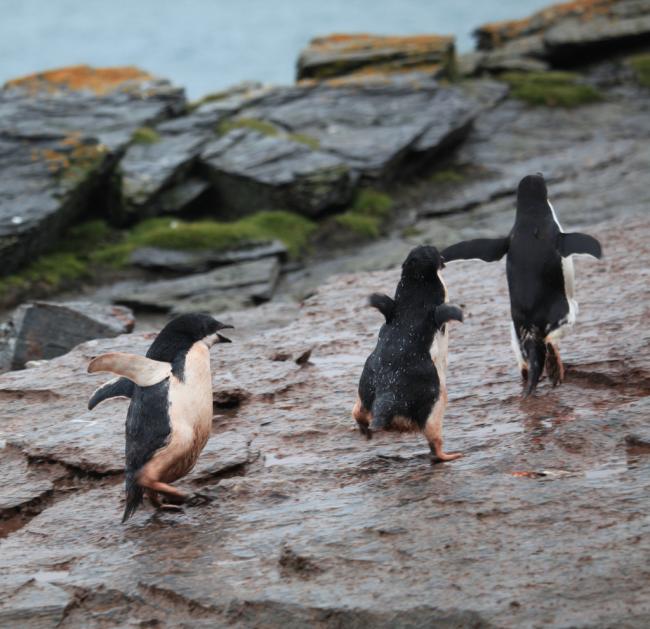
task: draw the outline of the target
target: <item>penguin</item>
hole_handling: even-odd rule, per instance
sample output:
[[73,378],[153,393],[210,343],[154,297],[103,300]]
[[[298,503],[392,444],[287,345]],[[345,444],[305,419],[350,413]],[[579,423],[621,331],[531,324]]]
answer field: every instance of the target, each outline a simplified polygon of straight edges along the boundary
[[[88,367],[88,373],[110,372],[120,376],[100,387],[93,393],[88,404],[89,411],[108,398],[123,397],[131,399],[126,418],[125,474],[126,504],[122,519],[125,523],[141,504],[145,492],[155,508],[176,508],[188,499],[185,494],[170,484],[188,474],[194,466],[210,435],[213,414],[212,397],[212,384],[209,349],[216,343],[232,342],[218,331],[233,327],[222,323],[210,316],[201,314],[186,314],[173,319],[159,332],[145,356],[117,352],[100,355],[91,360]],[[166,502],[161,502],[159,494],[165,497]]]
[[446,376],[448,339],[448,321],[463,321],[461,308],[447,303],[447,290],[440,273],[445,264],[437,249],[430,246],[418,246],[411,251],[402,265],[401,278],[397,286],[394,298],[384,294],[372,294],[368,304],[380,311],[386,320],[381,327],[375,349],[366,360],[358,387],[358,396],[352,414],[361,433],[370,439],[373,431],[384,430],[423,432],[436,461],[450,461],[461,457],[462,453],[447,453],[443,451],[442,422],[447,402]]
[[494,239],[478,239],[458,243],[443,250],[442,254],[447,262],[462,259],[478,259],[488,262],[496,261],[506,255],[506,269],[511,308],[512,328],[512,345],[524,386],[524,397],[534,393],[544,368],[554,387],[564,381],[564,369],[558,346],[559,338],[575,323],[578,307],[574,294],[574,269],[571,255],[586,254],[599,259],[603,256],[599,241],[585,233],[564,233],[549,199],[545,179],[541,173],[523,177],[518,186],[515,222],[508,236]]

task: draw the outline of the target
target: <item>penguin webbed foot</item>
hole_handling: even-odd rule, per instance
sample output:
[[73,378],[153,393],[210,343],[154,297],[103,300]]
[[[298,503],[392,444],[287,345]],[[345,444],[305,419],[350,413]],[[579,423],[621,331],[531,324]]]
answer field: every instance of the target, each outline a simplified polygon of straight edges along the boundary
[[372,439],[372,432],[368,424],[362,421],[357,420],[357,423],[360,434],[366,437],[367,441]]
[[457,452],[447,453],[442,450],[442,443],[430,443],[430,449],[432,456],[431,461],[432,465],[434,464],[456,460],[464,456],[462,452]]
[[214,496],[204,493],[197,491],[188,496],[185,504],[190,507],[202,506],[210,503],[214,501]]

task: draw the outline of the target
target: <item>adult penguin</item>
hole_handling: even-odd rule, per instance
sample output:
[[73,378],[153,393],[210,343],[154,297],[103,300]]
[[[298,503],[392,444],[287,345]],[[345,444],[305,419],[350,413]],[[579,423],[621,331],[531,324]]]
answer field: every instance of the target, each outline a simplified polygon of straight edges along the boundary
[[[142,502],[145,491],[155,507],[163,508],[181,504],[188,496],[170,484],[186,475],[194,466],[210,435],[213,415],[212,384],[209,349],[216,343],[230,341],[219,333],[221,329],[232,327],[221,323],[211,316],[200,314],[186,314],[175,318],[162,329],[144,356],[117,352],[100,355],[91,361],[88,368],[89,373],[109,371],[120,376],[99,388],[90,398],[88,408],[92,410],[98,403],[113,397],[130,397],[131,401],[127,414],[125,455],[126,463],[126,505],[122,522],[126,521]],[[166,503],[160,502],[159,493],[166,498]]]
[[574,296],[574,270],[571,256],[575,254],[587,254],[597,258],[602,256],[601,244],[594,238],[583,233],[564,233],[548,198],[547,185],[541,173],[524,177],[518,185],[515,223],[509,235],[503,238],[470,240],[456,244],[444,250],[442,255],[446,262],[461,259],[479,259],[489,262],[496,261],[507,255],[506,269],[511,306],[512,328],[512,344],[525,387],[526,397],[534,391],[545,368],[548,375],[555,387],[565,378],[557,342],[566,329],[574,324],[578,309]]

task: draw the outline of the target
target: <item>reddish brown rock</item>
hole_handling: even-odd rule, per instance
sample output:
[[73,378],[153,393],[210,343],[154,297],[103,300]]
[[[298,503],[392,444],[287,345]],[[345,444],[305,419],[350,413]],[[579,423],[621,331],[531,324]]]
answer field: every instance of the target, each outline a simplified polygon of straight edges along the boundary
[[[155,516],[145,508],[125,526],[119,524],[122,488],[101,479],[122,466],[125,400],[108,401],[87,414],[85,401],[101,379],[84,373],[88,359],[107,350],[145,351],[152,338],[140,334],[90,342],[42,367],[0,376],[0,439],[28,455],[61,462],[89,477],[85,484],[64,494],[56,489],[42,511],[0,542],[0,621],[21,623],[28,613],[50,615],[62,628],[136,625],[247,626],[458,626],[646,626],[649,616],[647,498],[650,487],[650,458],[646,448],[631,448],[625,437],[646,432],[650,383],[650,299],[646,263],[650,224],[645,217],[588,227],[604,243],[605,260],[576,259],[577,295],[581,307],[577,325],[561,345],[567,381],[556,390],[543,381],[535,397],[524,401],[509,340],[509,308],[503,264],[456,263],[444,269],[451,300],[464,305],[465,323],[451,330],[445,438],[449,447],[465,452],[463,460],[432,466],[425,440],[415,435],[378,434],[370,443],[359,435],[350,416],[362,363],[374,345],[382,316],[364,305],[368,292],[394,290],[398,270],[337,277],[306,302],[295,322],[213,350],[215,398],[230,393],[240,406],[217,411],[208,452],[187,484],[213,501],[178,514]],[[298,366],[293,360],[313,346],[309,364]]]

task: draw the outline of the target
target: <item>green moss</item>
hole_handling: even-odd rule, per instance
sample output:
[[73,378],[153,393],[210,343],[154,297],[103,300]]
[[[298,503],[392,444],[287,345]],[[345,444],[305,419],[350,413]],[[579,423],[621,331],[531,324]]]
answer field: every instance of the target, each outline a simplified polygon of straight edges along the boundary
[[289,140],[303,144],[307,146],[313,150],[318,150],[320,147],[320,141],[316,138],[307,134],[301,133],[292,133],[287,136]]
[[444,169],[434,172],[429,179],[431,183],[439,184],[441,185],[456,184],[461,182],[466,178],[460,171],[453,169]]
[[269,122],[264,120],[251,118],[230,118],[220,122],[217,127],[217,134],[224,135],[235,129],[244,128],[253,130],[268,136],[278,136],[279,130],[276,126]]
[[359,214],[383,218],[387,218],[391,213],[393,202],[390,196],[386,194],[371,188],[362,188],[357,194],[351,207],[351,211]]
[[512,96],[532,105],[543,105],[551,107],[557,106],[570,108],[585,104],[599,101],[602,97],[598,91],[593,87],[579,82],[579,76],[573,73],[565,72],[512,72],[501,75],[500,79],[508,83],[511,87]]
[[[279,211],[264,211],[233,222],[222,222],[207,220],[190,223],[176,220],[164,219],[152,219],[143,222],[134,228],[123,243],[126,247],[151,246],[169,249],[192,250],[226,250],[245,242],[273,239],[282,240],[292,256],[297,256],[306,248],[309,238],[315,227],[314,223],[303,217],[289,212]],[[117,249],[114,255],[121,255],[124,251]]]
[[639,84],[645,87],[650,87],[650,53],[635,55],[627,59],[627,63],[631,66],[635,73]]
[[365,215],[352,211],[348,211],[335,217],[335,222],[346,230],[351,232],[364,238],[372,239],[380,237],[380,220],[378,217]]
[[153,144],[159,142],[161,138],[158,132],[154,129],[150,127],[141,127],[135,130],[132,136],[132,142],[139,144]]

